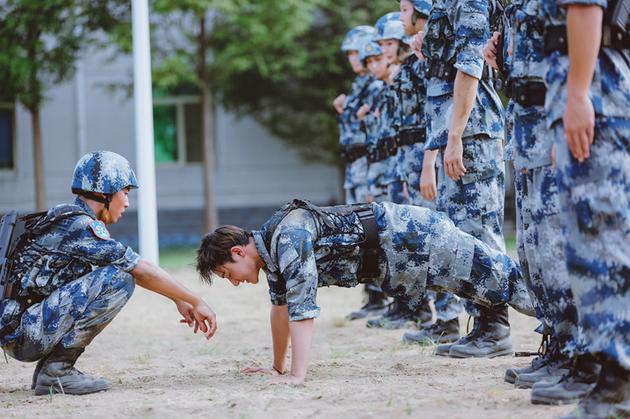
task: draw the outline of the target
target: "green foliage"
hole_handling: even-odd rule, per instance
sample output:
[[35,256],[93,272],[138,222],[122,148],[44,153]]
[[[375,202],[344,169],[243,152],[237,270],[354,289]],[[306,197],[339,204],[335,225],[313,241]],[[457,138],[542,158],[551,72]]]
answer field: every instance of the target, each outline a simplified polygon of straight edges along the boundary
[[[332,101],[339,93],[347,91],[354,77],[344,55],[338,50],[343,37],[350,28],[360,24],[372,24],[384,13],[397,10],[397,1],[391,0],[338,2],[330,0],[153,0],[153,53],[154,83],[158,89],[174,89],[182,85],[199,85],[199,45],[203,40],[210,52],[204,59],[207,78],[215,96],[224,106],[240,115],[253,116],[273,134],[298,150],[305,159],[334,163],[338,162],[338,129]],[[200,37],[200,17],[207,19],[207,37]]]
[[0,96],[15,97],[28,108],[32,110],[38,108],[43,100],[46,86],[64,81],[73,74],[76,59],[85,45],[95,40],[93,36],[99,30],[109,31],[117,26],[121,16],[128,15],[128,3],[120,0],[4,0],[0,6],[0,86]]

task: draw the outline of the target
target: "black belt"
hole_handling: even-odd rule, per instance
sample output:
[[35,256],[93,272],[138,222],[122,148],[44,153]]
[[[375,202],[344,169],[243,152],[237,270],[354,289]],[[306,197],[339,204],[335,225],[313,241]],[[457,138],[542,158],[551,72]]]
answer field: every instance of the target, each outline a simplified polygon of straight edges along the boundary
[[363,227],[365,238],[358,246],[363,250],[362,259],[358,274],[360,279],[365,278],[378,278],[380,275],[379,263],[380,251],[380,247],[378,233],[378,226],[372,208],[368,207],[355,211]]
[[546,92],[546,88],[543,82],[537,81],[527,81],[511,80],[508,84],[507,95],[514,101],[524,107],[539,106],[544,106]]
[[368,154],[367,158],[369,163],[374,163],[382,161],[389,157],[389,153],[387,148],[387,144],[384,142],[379,142],[375,147],[368,149]]
[[368,154],[367,149],[364,145],[355,145],[342,150],[341,154],[347,163],[352,163],[357,160],[367,155]]
[[425,142],[426,136],[426,129],[410,129],[408,130],[404,130],[399,133],[399,137],[398,146],[406,146]]
[[[429,79],[434,77],[439,78],[443,80],[452,82],[455,80],[457,72],[458,71],[453,65],[436,60],[432,60],[429,65],[427,73],[427,78]],[[493,71],[489,69],[488,65],[484,65],[481,78],[483,80],[488,80],[493,78]]]
[[[566,25],[554,25],[552,26],[546,26],[544,38],[544,51],[545,56],[557,51],[564,55],[568,55],[568,39]],[[618,27],[605,24],[602,27],[602,34],[601,47],[619,50],[630,49],[630,35]]]
[[387,139],[381,140],[385,146],[385,147],[387,151],[387,157],[396,155],[398,147],[398,141],[399,141],[398,137],[388,137]]

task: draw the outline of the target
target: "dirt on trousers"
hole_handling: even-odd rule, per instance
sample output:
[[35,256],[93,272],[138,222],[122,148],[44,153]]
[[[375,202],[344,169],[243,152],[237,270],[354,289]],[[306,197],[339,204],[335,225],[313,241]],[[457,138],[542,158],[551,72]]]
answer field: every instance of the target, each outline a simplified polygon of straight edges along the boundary
[[[50,417],[133,417],[274,418],[552,418],[569,412],[573,406],[552,407],[531,405],[529,390],[518,390],[503,381],[504,370],[511,366],[527,366],[532,358],[456,359],[433,356],[434,348],[407,345],[401,342],[402,331],[366,329],[364,320],[349,322],[343,318],[349,311],[360,306],[362,297],[360,289],[325,288],[318,291],[318,302],[322,310],[321,317],[316,321],[310,369],[305,384],[300,386],[270,385],[268,377],[246,375],[240,372],[244,367],[255,364],[267,366],[272,361],[268,290],[264,279],[256,286],[245,284],[235,288],[226,281],[218,280],[210,287],[199,284],[194,269],[170,270],[176,277],[201,295],[217,312],[219,330],[210,342],[179,323],[179,316],[172,302],[138,287],[132,299],[110,326],[93,341],[76,365],[80,370],[106,378],[110,384],[110,391],[84,396],[33,396],[29,386],[34,365],[11,360],[0,365],[0,418]],[[533,332],[537,320],[509,311],[515,350],[536,351],[541,336]],[[460,323],[465,331],[467,317],[461,316]]]

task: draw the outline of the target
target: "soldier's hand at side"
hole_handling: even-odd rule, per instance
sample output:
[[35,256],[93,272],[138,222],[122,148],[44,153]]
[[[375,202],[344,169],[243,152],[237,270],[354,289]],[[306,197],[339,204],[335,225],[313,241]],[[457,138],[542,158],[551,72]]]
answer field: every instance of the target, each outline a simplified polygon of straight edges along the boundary
[[434,200],[437,195],[437,186],[435,168],[433,165],[428,167],[423,167],[420,177],[420,183],[419,187],[421,192],[422,197],[426,200]]
[[573,156],[580,162],[582,162],[590,157],[590,146],[594,141],[595,115],[593,105],[587,94],[583,95],[574,95],[569,91],[566,107],[563,117],[564,130],[566,135],[569,148]]
[[216,315],[213,311],[205,302],[201,301],[193,309],[193,316],[195,320],[195,334],[199,328],[205,335],[206,339],[210,339],[215,333],[217,329]]
[[343,110],[345,103],[346,99],[346,95],[344,94],[340,94],[334,99],[333,104],[337,112],[340,114],[344,111]]
[[498,66],[496,62],[497,47],[500,37],[502,36],[500,32],[494,32],[492,36],[488,41],[483,51],[485,60],[492,68],[498,69]]
[[463,163],[463,144],[461,138],[457,138],[450,136],[449,137],[444,154],[444,160],[445,170],[448,177],[454,180],[458,180],[467,172]]
[[359,109],[357,112],[357,116],[359,119],[363,119],[369,112],[370,111],[370,107],[366,104],[363,104]]

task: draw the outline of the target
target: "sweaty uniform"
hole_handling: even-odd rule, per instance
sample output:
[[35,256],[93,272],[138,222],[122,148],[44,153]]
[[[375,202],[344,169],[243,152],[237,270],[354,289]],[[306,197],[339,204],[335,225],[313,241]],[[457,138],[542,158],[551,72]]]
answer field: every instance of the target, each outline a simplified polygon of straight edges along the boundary
[[[370,205],[375,216],[378,232],[379,273],[371,280],[379,284],[386,293],[400,298],[413,310],[421,303],[426,288],[453,292],[481,304],[490,306],[510,302],[525,311],[532,312],[525,290],[517,288],[520,276],[520,269],[508,256],[490,248],[482,242],[456,228],[446,215],[424,208],[390,203],[374,203]],[[327,214],[325,209],[305,205],[290,211],[278,219],[279,211],[258,231],[252,232],[256,247],[265,265],[271,300],[274,305],[288,304],[289,316],[294,321],[318,317],[320,310],[316,302],[317,288],[323,286],[353,287],[368,280],[362,276],[361,264],[364,251],[358,246],[366,239],[362,223],[355,212],[344,215]]]
[[18,360],[33,361],[41,358],[58,344],[68,349],[83,348],[112,320],[132,295],[135,284],[134,279],[130,273],[138,264],[140,256],[131,249],[110,238],[103,224],[96,220],[96,215],[86,203],[78,198],[71,204],[63,204],[48,210],[49,217],[71,210],[85,213],[61,219],[18,253],[15,268],[11,273],[10,281],[17,281],[19,298],[36,296],[43,300],[27,308],[23,313],[17,300],[5,299],[0,304],[0,328],[21,316],[19,326],[11,333],[3,337],[0,342],[4,350]]

